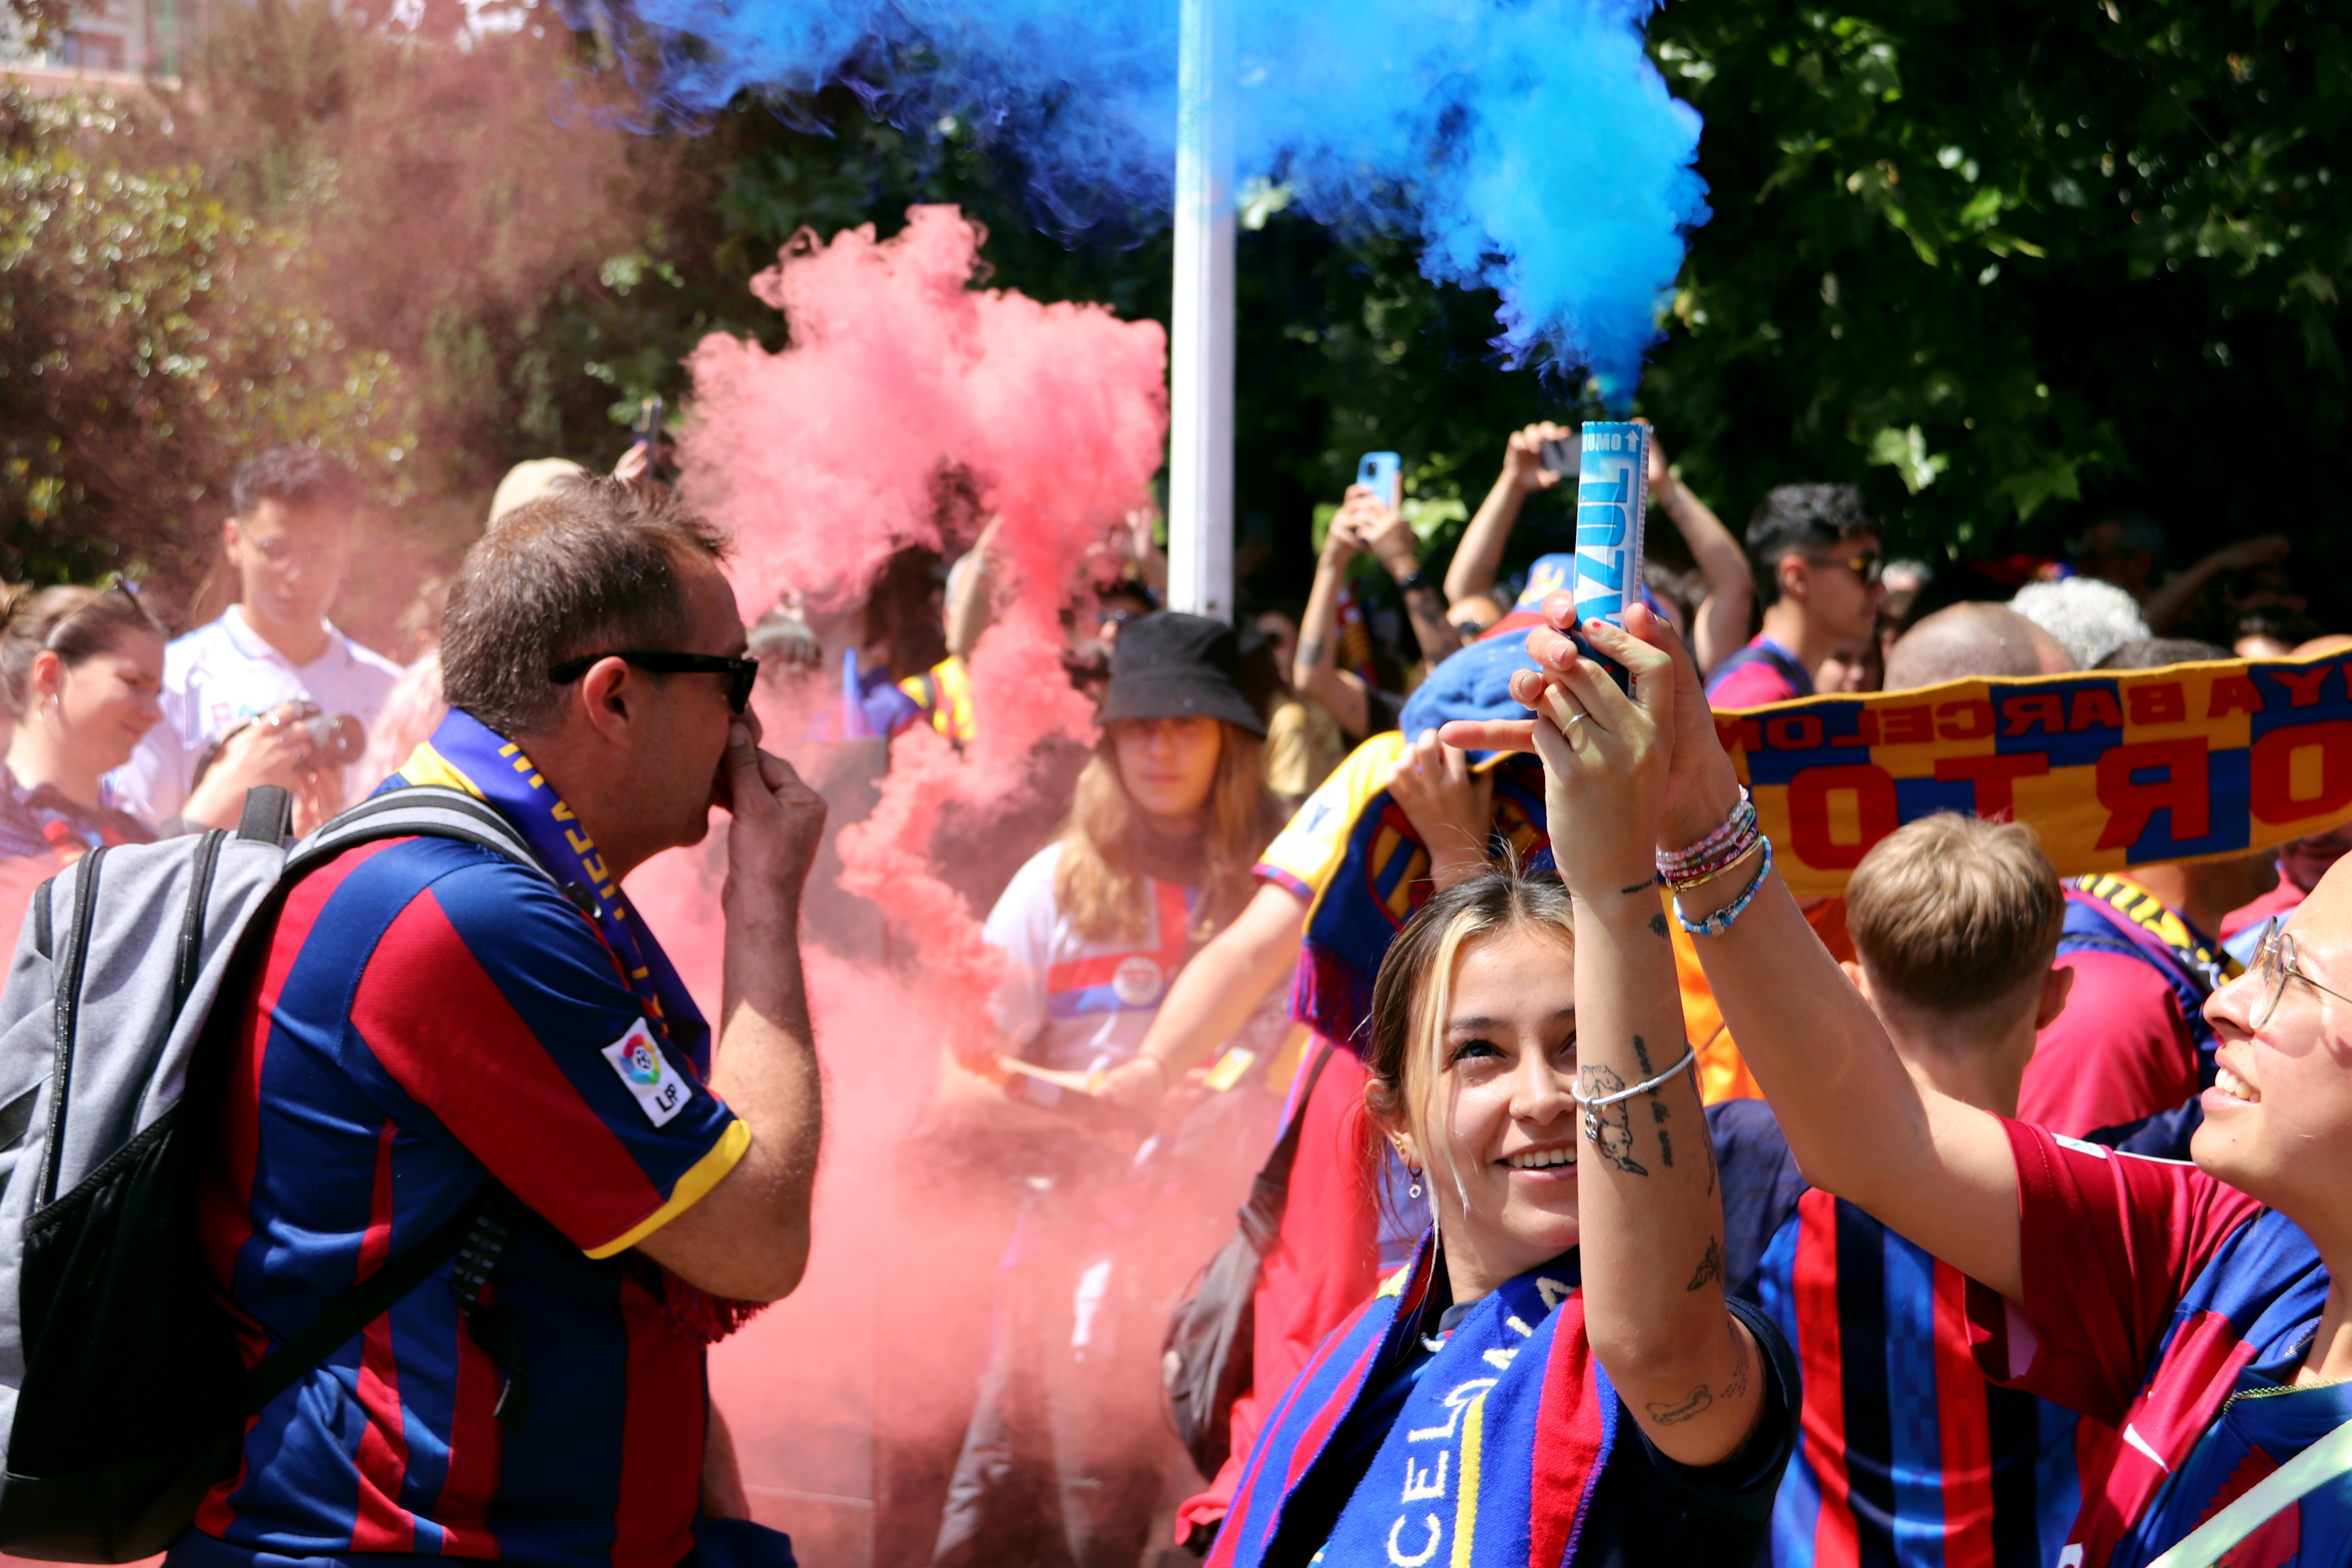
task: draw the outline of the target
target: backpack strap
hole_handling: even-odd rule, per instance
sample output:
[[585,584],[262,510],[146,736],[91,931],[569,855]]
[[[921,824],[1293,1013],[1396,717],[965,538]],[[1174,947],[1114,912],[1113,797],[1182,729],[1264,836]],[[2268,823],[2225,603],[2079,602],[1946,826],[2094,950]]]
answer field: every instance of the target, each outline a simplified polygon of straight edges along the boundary
[[2216,1563],[2265,1522],[2304,1497],[2352,1471],[2352,1420],[2337,1426],[2223,1508],[2154,1561],[2149,1568],[2204,1568]]
[[292,802],[290,793],[278,785],[259,785],[247,791],[236,837],[243,840],[281,845],[291,835]]
[[1288,1185],[1308,1107],[1314,1089],[1335,1047],[1326,1040],[1307,1073],[1293,1116],[1253,1183],[1251,1195],[1240,1212],[1239,1221],[1262,1258],[1268,1253],[1280,1236],[1286,1207]]
[[478,845],[531,870],[552,885],[554,880],[510,824],[496,809],[463,791],[438,785],[409,785],[369,797],[326,824],[291,851],[285,875],[288,882],[306,875],[349,848],[387,838],[408,837],[443,837]]

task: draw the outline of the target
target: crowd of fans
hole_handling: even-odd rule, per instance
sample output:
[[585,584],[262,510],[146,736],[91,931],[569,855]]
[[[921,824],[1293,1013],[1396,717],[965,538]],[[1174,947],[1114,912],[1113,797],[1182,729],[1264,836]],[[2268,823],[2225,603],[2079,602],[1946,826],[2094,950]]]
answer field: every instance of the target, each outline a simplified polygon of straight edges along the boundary
[[[1097,701],[1095,743],[1045,761],[961,882],[1013,978],[989,1003],[1001,1070],[949,1062],[921,1130],[936,1157],[992,1177],[994,1271],[925,1321],[971,1385],[950,1421],[890,1454],[898,1560],[959,1564],[1142,1563],[1173,1540],[1222,1563],[1574,1562],[2142,1563],[2352,1411],[2339,1387],[2319,1413],[2230,1419],[2246,1396],[2335,1384],[2352,1342],[2302,1231],[2281,1235],[2263,1202],[2309,1226],[2307,1184],[2272,1180],[2244,1128],[2275,1064],[2252,1043],[2323,952],[2279,931],[2352,843],[2349,826],[2273,850],[2062,882],[2026,826],[1946,816],[1908,824],[1864,857],[1840,907],[1790,900],[1715,743],[1666,701],[1732,710],[1807,696],[2331,650],[2276,537],[2244,541],[2168,573],[2163,534],[2136,515],[2095,521],[2066,557],[1957,566],[1892,561],[1857,489],[1808,482],[1773,488],[1738,539],[1651,446],[1652,558],[1630,629],[1594,635],[1638,677],[1630,699],[1560,650],[1570,558],[1513,548],[1529,501],[1576,479],[1545,461],[1573,431],[1542,423],[1518,431],[1438,583],[1394,499],[1354,487],[1331,514],[1304,606],[1259,605],[1235,628],[1160,608],[1167,575],[1148,513],[1116,521],[1064,585],[1067,678]],[[404,668],[334,626],[359,497],[347,471],[299,448],[261,455],[238,473],[221,542],[236,601],[181,636],[136,582],[42,588],[14,599],[0,647],[8,729],[0,858],[53,868],[96,848],[236,824],[247,789],[286,787],[305,832],[373,789],[445,722],[437,582],[420,595]],[[941,481],[942,551],[908,546],[856,596],[809,584],[743,629],[771,747],[795,761],[925,726],[961,744],[990,722],[968,660],[1012,583],[971,485]],[[1258,1246],[1240,1380],[1194,1474],[1157,1421],[1167,1316],[1285,1128],[1281,1195]],[[488,529],[612,484],[554,458],[516,469],[488,507]],[[2107,1178],[2108,1149],[2187,1161],[2221,1082],[2233,1156]],[[2193,1374],[2164,1323],[2193,1305],[2231,1321]],[[1678,1071],[1699,1005],[1719,1019],[1707,1066]],[[701,1506],[740,1501],[715,1459]],[[622,484],[655,492],[634,448]]]

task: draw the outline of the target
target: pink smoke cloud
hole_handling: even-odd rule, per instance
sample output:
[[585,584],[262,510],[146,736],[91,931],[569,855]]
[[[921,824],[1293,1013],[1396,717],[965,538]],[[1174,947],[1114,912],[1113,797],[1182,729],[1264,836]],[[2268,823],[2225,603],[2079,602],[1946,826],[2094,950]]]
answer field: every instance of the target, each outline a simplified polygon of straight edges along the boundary
[[983,513],[1003,516],[997,546],[1004,567],[997,616],[969,662],[979,732],[958,751],[928,729],[913,729],[893,742],[890,772],[871,818],[841,835],[845,888],[874,900],[919,951],[959,1055],[976,1061],[992,1047],[979,1005],[999,972],[974,910],[930,871],[936,826],[950,801],[991,802],[1012,795],[1037,743],[1051,735],[1084,736],[1091,715],[1059,668],[1065,637],[1057,618],[1087,551],[1129,510],[1149,504],[1167,427],[1165,335],[1155,322],[1122,322],[1102,306],[1040,303],[1011,290],[976,289],[983,232],[950,206],[914,206],[901,233],[884,241],[866,225],[824,243],[803,229],[751,287],[787,319],[789,346],[773,353],[745,341],[714,334],[691,355],[695,417],[680,442],[685,489],[707,516],[736,531],[738,600],[748,621],[789,589],[855,600],[897,548],[914,543],[952,552],[934,512],[934,478],[959,467],[976,483]]

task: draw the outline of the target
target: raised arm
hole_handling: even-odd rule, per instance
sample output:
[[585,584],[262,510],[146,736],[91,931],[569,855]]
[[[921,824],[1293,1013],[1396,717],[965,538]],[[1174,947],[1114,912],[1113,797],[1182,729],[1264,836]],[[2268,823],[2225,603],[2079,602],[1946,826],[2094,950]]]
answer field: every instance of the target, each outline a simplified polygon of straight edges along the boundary
[[949,575],[945,636],[950,655],[967,660],[994,616],[997,570],[995,542],[1003,524],[1003,515],[992,517],[983,528],[967,557]]
[[1399,587],[1424,660],[1433,667],[1460,648],[1460,637],[1445,617],[1445,604],[1420,571],[1416,536],[1400,511],[1370,494],[1360,500],[1351,489],[1349,503],[1359,517],[1357,531]]
[[1363,548],[1345,508],[1332,520],[1302,618],[1292,673],[1292,687],[1302,696],[1323,706],[1355,742],[1365,739],[1369,722],[1369,707],[1362,678],[1337,667],[1339,599],[1349,562]]
[[1564,426],[1538,422],[1509,437],[1503,470],[1468,524],[1447,571],[1443,588],[1448,605],[1469,595],[1491,594],[1507,541],[1528,495],[1552,487],[1563,477],[1542,468],[1541,447],[1545,439],[1572,440],[1576,433]]
[[2154,589],[2143,607],[2143,619],[2157,637],[2168,636],[2210,582],[2224,573],[2277,564],[2291,552],[2291,542],[2284,536],[2273,534],[2240,541],[2211,552]]
[[1589,1101],[1653,1082],[1645,1093],[1579,1111],[1578,1207],[1586,1326],[1594,1352],[1636,1420],[1660,1451],[1688,1466],[1720,1464],[1741,1447],[1766,1408],[1770,1374],[1750,1331],[1726,1308],[1723,1214],[1709,1133],[1692,1069],[1671,1071],[1687,1051],[1671,942],[1654,889],[1654,825],[1665,788],[1674,691],[1662,654],[1625,637],[1619,656],[1636,672],[1639,701],[1628,700],[1591,663],[1570,670],[1547,697],[1532,739],[1545,763],[1548,820],[1576,828],[1555,837],[1554,849],[1575,904],[1578,1092]]
[[[1696,939],[1711,989],[1744,1059],[1762,1087],[1808,1182],[1849,1200],[1957,1268],[2015,1300],[2022,1292],[2014,1159],[1996,1117],[1916,1086],[1895,1056],[1876,1016],[1822,946],[1775,872],[1728,931]],[[1675,701],[1672,762],[1656,843],[1672,849],[1695,843],[1726,820],[1738,797],[1738,779],[1717,735],[1691,657],[1661,619],[1637,605],[1626,615],[1635,637],[1671,655]],[[1530,635],[1529,648],[1548,672],[1514,677],[1514,696],[1529,702],[1575,662],[1574,646],[1556,630],[1540,627]],[[1696,890],[1682,905],[1695,921],[1733,901],[1748,883],[1744,867]],[[1447,742],[1475,748],[1513,744],[1528,722],[1446,725]],[[1575,605],[1563,592],[1548,599],[1544,614],[1552,629],[1571,624]],[[1625,645],[1623,633],[1586,628],[1605,652]]]
[[1747,642],[1755,594],[1750,564],[1740,544],[1711,510],[1675,477],[1654,437],[1649,448],[1647,473],[1651,500],[1681,533],[1706,585],[1706,595],[1695,614],[1692,642],[1702,676]]

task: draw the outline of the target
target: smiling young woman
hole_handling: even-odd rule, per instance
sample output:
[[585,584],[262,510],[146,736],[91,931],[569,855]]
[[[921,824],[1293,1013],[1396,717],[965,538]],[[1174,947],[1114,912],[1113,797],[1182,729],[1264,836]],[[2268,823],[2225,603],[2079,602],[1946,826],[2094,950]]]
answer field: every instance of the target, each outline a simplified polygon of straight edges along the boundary
[[1322,1346],[1285,1395],[1253,1451],[1211,1558],[1213,1568],[1359,1563],[1709,1564],[1752,1561],[1763,1544],[1774,1493],[1796,1442],[1797,1371],[1786,1340],[1759,1311],[1726,1300],[1722,1208],[1708,1130],[1694,1082],[1654,879],[1654,810],[1594,785],[1592,775],[1670,720],[1671,686],[1630,700],[1603,677],[1535,726],[1550,822],[1578,825],[1552,840],[1560,877],[1485,870],[1433,897],[1391,944],[1374,986],[1366,1110],[1433,1199],[1437,1221],[1408,1268]]

